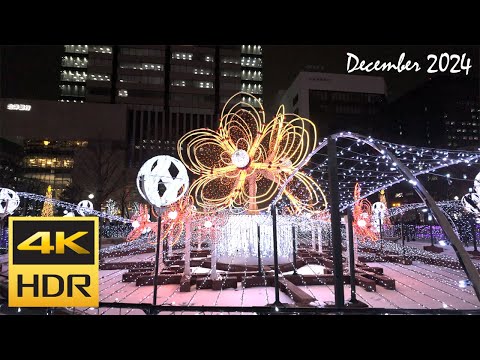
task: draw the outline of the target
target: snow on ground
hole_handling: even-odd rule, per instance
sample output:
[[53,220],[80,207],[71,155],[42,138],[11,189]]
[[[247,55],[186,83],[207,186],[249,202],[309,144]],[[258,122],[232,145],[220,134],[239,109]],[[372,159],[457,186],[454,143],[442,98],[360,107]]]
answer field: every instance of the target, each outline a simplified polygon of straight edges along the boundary
[[[197,275],[204,274],[208,274],[212,271],[211,270],[210,268],[198,267],[191,267],[191,274],[195,274]],[[223,274],[226,272],[223,270],[218,270],[217,268],[217,274]]]
[[[371,307],[386,308],[427,309],[479,309],[480,305],[471,287],[459,288],[458,282],[466,278],[462,271],[415,262],[411,265],[406,265],[390,263],[372,263],[368,265],[382,267],[386,275],[396,280],[396,290],[389,290],[377,285],[377,292],[368,292],[356,285],[357,298]],[[243,289],[239,281],[237,289],[225,289],[221,291],[214,291],[210,289],[198,290],[193,285],[190,292],[181,292],[178,284],[163,285],[158,287],[157,304],[161,305],[202,306],[262,306],[273,303],[275,296],[273,287],[256,287]],[[148,286],[137,287],[134,283],[125,283],[121,282],[122,274],[127,270],[102,270],[100,282],[100,300],[104,302],[153,303],[153,286]],[[324,285],[306,286],[299,286],[304,291],[315,298],[318,304],[334,301],[334,285]],[[129,309],[102,308],[84,311],[90,314],[139,314],[144,312],[137,310]],[[297,270],[302,275],[323,274],[323,267],[318,265],[307,265]],[[295,303],[285,294],[280,291],[280,302],[291,304]],[[209,273],[210,269],[193,266],[192,271],[199,273]],[[346,301],[350,299],[350,286],[346,284],[344,288]],[[172,314],[175,309],[171,310],[161,314]],[[176,310],[175,314],[181,314]]]
[[[297,274],[302,275],[319,275],[324,274],[324,271],[325,267],[320,265],[312,264],[310,264],[297,269]],[[290,272],[283,272],[283,275],[290,275],[294,273],[293,271],[288,271]]]
[[[406,265],[391,263],[371,263],[367,265],[382,267],[386,275],[396,280],[396,290],[389,290],[377,285],[377,292],[368,292],[356,285],[357,298],[371,307],[386,308],[425,309],[480,309],[480,304],[471,286],[460,288],[458,282],[467,278],[462,270],[430,265],[415,261],[412,265]],[[178,284],[163,285],[158,287],[157,304],[162,305],[203,306],[262,306],[273,303],[275,298],[273,287],[256,287],[243,289],[239,281],[237,289],[225,289],[221,291],[214,291],[210,289],[198,290],[193,285],[190,292],[181,293]],[[122,283],[122,274],[128,270],[100,270],[100,302],[153,303],[153,286],[137,286],[133,283]],[[323,285],[307,286],[303,285],[301,289],[316,299],[314,303],[318,306],[334,301],[334,285]],[[76,313],[115,315],[122,314],[142,315],[143,311],[136,309],[94,308],[75,308]],[[104,259],[109,262],[154,261],[154,252],[121,257]],[[300,275],[318,275],[323,274],[324,267],[311,264],[296,270]],[[209,274],[210,269],[199,267],[192,267],[192,273],[201,274]],[[280,291],[280,299],[282,303],[294,304],[293,300],[287,295]],[[408,243],[408,246],[422,248],[426,243],[417,241]],[[350,286],[344,285],[345,300],[350,300]],[[444,254],[456,257],[452,248],[447,246]],[[160,314],[179,314],[183,313],[172,310]],[[5,272],[8,258],[2,254]],[[182,312],[186,314],[194,314],[197,312]],[[286,271],[283,275],[292,273]]]

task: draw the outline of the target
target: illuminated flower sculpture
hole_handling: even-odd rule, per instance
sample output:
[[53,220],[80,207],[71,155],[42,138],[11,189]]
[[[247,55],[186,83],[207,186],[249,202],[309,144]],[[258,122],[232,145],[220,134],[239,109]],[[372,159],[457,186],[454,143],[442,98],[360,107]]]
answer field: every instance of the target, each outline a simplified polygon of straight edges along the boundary
[[[187,219],[192,216],[193,209],[193,200],[191,196],[185,196],[169,207],[163,212],[161,222],[161,239],[162,241],[168,237],[172,246],[180,239]],[[147,236],[153,241],[155,241],[158,227],[158,221],[151,222],[147,205],[140,205],[139,210],[139,214],[131,217],[133,229],[127,236],[127,241],[132,241],[137,239],[142,235],[148,234]],[[158,216],[152,208],[153,215],[158,219]]]
[[[176,244],[181,236],[183,232],[187,219],[192,217],[194,209],[193,202],[193,198],[186,195],[179,200],[175,203],[169,206],[166,211],[162,215],[161,223],[162,225],[162,229],[161,236],[162,240],[168,236],[170,242],[172,246]],[[155,231],[156,234],[156,228]]]
[[[200,206],[206,208],[211,207],[217,210],[233,207],[241,207],[253,214],[268,207],[269,202],[283,183],[304,158],[312,151],[317,141],[315,125],[309,120],[292,114],[285,114],[282,105],[273,120],[265,124],[265,114],[261,103],[250,94],[238,93],[230,98],[223,109],[218,130],[216,131],[206,128],[193,130],[183,136],[178,143],[178,151],[180,159],[194,174],[199,175],[189,190]],[[325,197],[319,186],[308,176],[298,171],[284,192],[296,212],[310,208],[320,202],[320,193],[325,203]],[[244,97],[243,101],[232,105],[234,98],[240,94]],[[245,96],[251,99],[246,102]]]
[[154,235],[156,232],[157,227],[157,223],[150,222],[150,217],[148,211],[148,205],[139,205],[139,213],[131,217],[133,229],[127,236],[126,241],[132,241],[138,239],[141,235],[146,234],[150,237]]
[[353,226],[354,232],[358,240],[362,242],[367,241],[374,241],[379,240],[373,224],[372,223],[372,214],[371,203],[366,199],[360,199],[360,195],[361,189],[359,184],[357,183],[354,190],[354,200],[355,200],[353,212]]

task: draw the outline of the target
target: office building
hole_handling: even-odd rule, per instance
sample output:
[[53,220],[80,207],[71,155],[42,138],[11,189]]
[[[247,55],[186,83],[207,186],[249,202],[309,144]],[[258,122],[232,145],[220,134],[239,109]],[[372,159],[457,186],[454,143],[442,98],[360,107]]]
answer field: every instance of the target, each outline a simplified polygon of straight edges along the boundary
[[320,137],[342,131],[351,131],[366,135],[374,135],[376,128],[376,116],[381,110],[385,104],[387,94],[385,81],[382,77],[370,76],[336,74],[311,71],[301,71],[289,87],[281,93],[280,103],[285,105],[286,111],[294,113],[311,120],[316,124],[318,133]]
[[[123,168],[125,164],[126,121],[127,115],[126,105],[120,104],[69,104],[56,101],[34,100],[0,98],[0,140],[1,148],[0,165],[6,170],[15,169],[15,174],[19,174],[26,179],[31,179],[45,188],[51,184],[53,191],[53,196],[58,198],[62,192],[71,181],[73,168],[79,151],[98,141],[108,142],[109,146],[123,151],[123,161],[119,161],[118,167]],[[93,167],[98,159],[93,158],[81,159],[91,161]]]
[[464,76],[440,75],[433,78],[402,96],[390,104],[383,115],[384,121],[390,124],[395,133],[394,140],[406,144],[422,146],[445,148],[464,148],[477,149],[480,145],[480,115],[479,80],[472,76]]
[[62,61],[60,92],[60,102],[81,102],[118,103],[126,104],[128,109],[127,129],[128,155],[128,165],[135,168],[152,155],[165,154],[176,155],[176,140],[189,130],[202,127],[215,128],[223,106],[229,97],[240,91],[250,92],[261,99],[263,94],[262,49],[260,45],[218,46],[173,45],[65,45],[65,52]]

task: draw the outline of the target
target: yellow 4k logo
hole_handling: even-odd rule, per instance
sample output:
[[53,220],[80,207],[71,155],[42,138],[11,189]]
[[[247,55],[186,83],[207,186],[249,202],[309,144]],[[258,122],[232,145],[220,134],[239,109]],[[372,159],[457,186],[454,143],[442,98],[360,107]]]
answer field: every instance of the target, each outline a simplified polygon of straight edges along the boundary
[[8,304],[12,307],[99,307],[99,249],[98,218],[94,217],[75,218],[71,217],[9,217],[9,297]]
[[[69,237],[65,238],[65,232],[56,232],[55,246],[51,246],[50,236],[50,232],[44,231],[39,231],[34,234],[18,245],[17,249],[21,251],[39,251],[43,254],[50,254],[53,250],[57,254],[65,254],[65,245],[69,248],[79,254],[88,254],[91,252],[73,242],[89,232],[83,231],[77,232]],[[32,245],[37,239],[41,239],[40,245]]]

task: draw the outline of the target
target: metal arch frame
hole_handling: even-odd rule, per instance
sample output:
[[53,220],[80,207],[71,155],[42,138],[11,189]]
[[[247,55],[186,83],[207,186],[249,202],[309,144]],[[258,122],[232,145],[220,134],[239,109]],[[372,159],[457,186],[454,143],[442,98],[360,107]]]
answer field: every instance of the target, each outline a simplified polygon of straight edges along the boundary
[[[410,203],[399,207],[392,207],[388,209],[388,215],[389,217],[396,216],[400,215],[408,211],[415,210],[419,208],[423,207],[426,205],[423,203]],[[450,201],[446,201],[438,202],[438,205],[442,208],[445,206],[450,205],[453,207],[463,208],[462,206],[457,203],[461,203],[460,202],[459,200],[448,200]]]
[[[293,178],[296,173],[310,160],[313,155],[326,146],[328,142],[328,138],[335,141],[339,138],[348,138],[362,141],[369,146],[380,153],[387,156],[391,161],[396,163],[399,171],[406,178],[395,181],[379,188],[372,192],[361,197],[364,198],[380,190],[391,186],[406,179],[412,182],[414,189],[423,201],[431,210],[434,217],[449,239],[461,265],[467,276],[471,282],[479,302],[480,300],[480,276],[478,272],[460,240],[445,215],[425,188],[415,176],[441,168],[449,166],[449,164],[444,164],[422,171],[416,173],[412,173],[409,168],[405,165],[389,150],[383,145],[374,143],[372,138],[349,132],[345,133],[344,132],[331,135],[317,146],[297,167],[287,179],[278,192],[277,196],[269,206],[275,206],[280,199],[287,185]],[[472,158],[480,158],[480,152],[479,155]],[[343,211],[347,206],[337,211]]]

